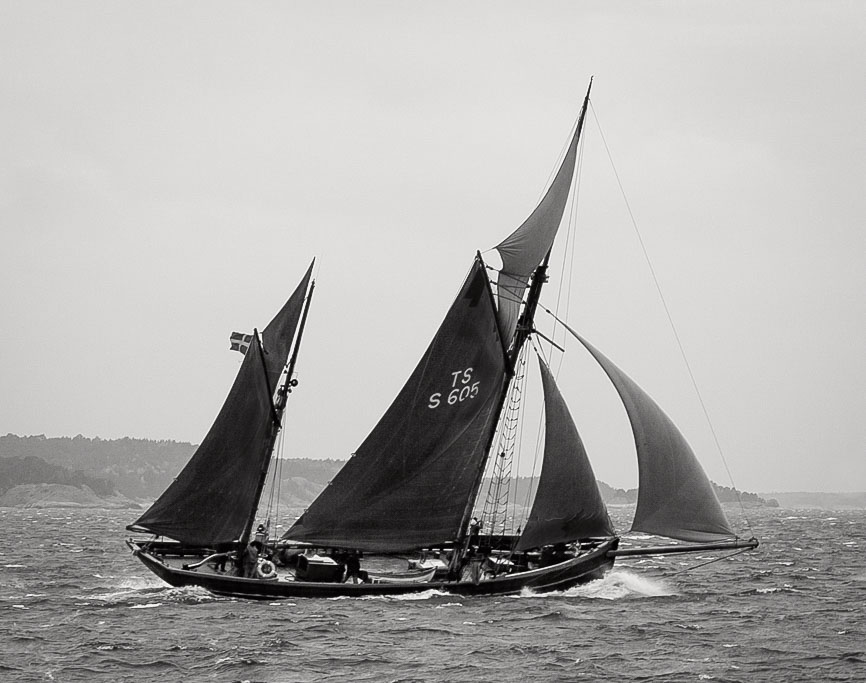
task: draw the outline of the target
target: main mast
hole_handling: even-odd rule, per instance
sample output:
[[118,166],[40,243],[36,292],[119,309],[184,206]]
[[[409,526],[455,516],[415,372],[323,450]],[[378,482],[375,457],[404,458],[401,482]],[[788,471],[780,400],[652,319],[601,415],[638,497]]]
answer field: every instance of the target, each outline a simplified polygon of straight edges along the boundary
[[[515,329],[512,343],[506,352],[509,378],[504,385],[496,407],[496,418],[487,440],[484,459],[480,465],[466,509],[463,516],[457,539],[456,561],[460,562],[467,549],[468,526],[490,454],[502,414],[512,383],[523,346],[534,330],[534,320],[542,288],[547,279],[547,271],[552,248],[552,244],[532,274],[528,293]],[[577,122],[573,143],[575,147],[579,143],[588,106],[592,82],[591,77]],[[572,178],[568,178],[570,187]],[[561,214],[557,220],[561,222]],[[458,565],[452,563],[452,568]]]

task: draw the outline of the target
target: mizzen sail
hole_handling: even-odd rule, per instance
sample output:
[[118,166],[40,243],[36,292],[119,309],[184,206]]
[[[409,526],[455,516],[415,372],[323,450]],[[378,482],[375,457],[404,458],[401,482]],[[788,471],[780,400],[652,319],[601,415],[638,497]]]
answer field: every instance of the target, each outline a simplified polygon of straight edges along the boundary
[[539,358],[545,402],[545,442],[542,468],[532,509],[523,532],[516,546],[517,551],[583,538],[613,536],[614,531],[583,444],[566,404],[547,365]]
[[234,383],[213,425],[193,456],[174,481],[142,516],[128,528],[135,530],[143,529],[159,535],[164,535],[190,545],[212,545],[236,540],[242,533],[256,498],[261,470],[271,455],[272,435],[277,430],[273,418],[271,390],[266,376],[259,336],[255,334]]
[[294,341],[308,291],[313,266],[312,262],[305,275],[289,299],[263,332],[264,348],[257,335],[253,335],[237,376],[218,416],[196,452],[175,480],[140,518],[127,528],[134,530],[145,530],[193,545],[210,545],[235,541],[243,534],[260,496],[262,479],[268,463],[279,426],[279,415],[271,401]]
[[288,539],[372,551],[397,551],[450,541],[456,537],[496,418],[496,407],[505,379],[505,355],[483,261],[477,259],[449,312],[412,375],[374,429],[345,466],[284,536]]

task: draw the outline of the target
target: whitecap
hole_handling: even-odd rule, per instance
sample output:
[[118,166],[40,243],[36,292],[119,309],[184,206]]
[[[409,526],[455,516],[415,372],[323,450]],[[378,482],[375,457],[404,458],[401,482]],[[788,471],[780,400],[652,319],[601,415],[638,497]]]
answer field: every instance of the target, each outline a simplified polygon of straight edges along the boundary
[[408,601],[427,600],[445,595],[447,595],[447,592],[443,592],[439,590],[434,590],[433,589],[417,593],[411,593],[403,595],[388,596],[389,599],[397,601]]
[[547,598],[556,596],[611,600],[626,598],[657,597],[664,597],[676,595],[677,591],[666,582],[659,579],[653,579],[623,570],[614,570],[600,579],[562,591],[539,593],[526,589],[518,596],[511,596],[522,598]]
[[130,606],[130,609],[143,609],[154,608],[162,606],[162,603],[148,603],[140,605],[134,605]]
[[386,595],[334,596],[327,599],[333,601],[342,600],[376,600],[399,601],[411,601],[428,600],[432,598],[448,595],[448,593],[433,589],[429,589],[418,593],[412,593],[401,595]]

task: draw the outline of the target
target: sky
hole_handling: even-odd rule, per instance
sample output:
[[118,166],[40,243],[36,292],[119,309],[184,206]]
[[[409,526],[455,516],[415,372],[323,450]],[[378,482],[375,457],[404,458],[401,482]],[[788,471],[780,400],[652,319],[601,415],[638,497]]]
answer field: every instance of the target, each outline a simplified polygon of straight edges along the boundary
[[[0,369],[0,434],[167,439],[200,443],[228,392],[241,356],[229,351],[228,334],[266,326],[316,256],[316,290],[286,421],[285,456],[345,459],[363,440],[414,368],[479,250],[485,254],[522,222],[542,195],[574,123],[590,77],[594,77],[575,207],[554,248],[554,265],[573,252],[571,276],[555,268],[546,292],[567,302],[567,320],[648,391],[682,429],[714,481],[751,491],[866,491],[866,359],[866,128],[866,9],[861,2],[250,2],[0,2]],[[599,478],[615,486],[636,486],[637,470],[625,413],[597,370],[574,343],[568,347],[558,376]]]

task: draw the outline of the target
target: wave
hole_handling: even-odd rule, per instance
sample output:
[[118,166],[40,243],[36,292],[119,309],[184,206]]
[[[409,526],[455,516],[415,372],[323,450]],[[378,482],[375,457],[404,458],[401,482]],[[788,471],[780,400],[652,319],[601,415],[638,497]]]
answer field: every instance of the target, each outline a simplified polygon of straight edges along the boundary
[[[208,592],[204,589],[199,587],[186,587],[178,588],[169,586],[158,580],[145,579],[136,577],[122,581],[115,590],[104,593],[81,596],[77,599],[104,603],[107,606],[129,606],[137,609],[160,606],[164,603],[185,604],[197,604],[225,600]],[[141,603],[142,598],[147,602]]]
[[559,597],[612,600],[676,596],[678,591],[665,581],[644,576],[625,570],[615,570],[600,579],[562,591],[539,593],[526,589],[518,596],[511,596],[518,599],[529,598],[542,598]]
[[363,601],[367,600],[404,601],[420,601],[440,597],[449,596],[453,597],[449,593],[433,589],[426,591],[401,595],[380,595],[358,596],[336,596],[327,599],[331,601],[348,600],[354,600]]

